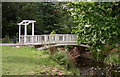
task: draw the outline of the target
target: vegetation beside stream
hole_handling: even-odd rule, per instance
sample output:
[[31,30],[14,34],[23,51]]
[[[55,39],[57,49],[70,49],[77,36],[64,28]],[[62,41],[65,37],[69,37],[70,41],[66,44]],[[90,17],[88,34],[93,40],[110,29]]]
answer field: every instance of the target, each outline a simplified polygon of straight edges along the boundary
[[97,51],[93,50],[91,51],[92,55],[92,57],[96,60],[104,63],[111,66],[119,66],[120,64],[120,47],[118,45],[114,46],[110,45],[105,45],[105,46],[101,48],[102,49]]
[[107,56],[104,58],[104,63],[105,63],[112,66],[119,66],[120,64],[120,47],[118,46],[112,47],[114,46],[109,46],[104,49],[103,50],[104,53],[103,54]]

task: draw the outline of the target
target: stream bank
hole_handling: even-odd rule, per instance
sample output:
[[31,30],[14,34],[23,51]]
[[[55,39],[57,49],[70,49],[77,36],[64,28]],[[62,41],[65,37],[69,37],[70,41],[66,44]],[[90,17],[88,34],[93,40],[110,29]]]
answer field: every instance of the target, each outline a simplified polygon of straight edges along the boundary
[[112,67],[105,64],[101,62],[97,62],[93,60],[84,58],[83,57],[79,57],[78,61],[79,60],[77,63],[79,64],[77,66],[80,70],[80,75],[83,76],[88,75],[92,75],[102,77],[100,76],[111,77],[120,77],[120,67]]
[[80,70],[80,75],[83,77],[87,75],[88,76],[92,76],[90,75],[99,77],[103,76],[108,77],[120,77],[120,66],[114,66],[106,65],[105,63],[101,62],[99,62],[94,59],[93,58],[90,52],[91,51],[86,50],[86,48],[84,47],[76,47],[78,48],[74,47],[73,48],[71,51],[76,49],[76,51],[73,51],[77,53],[78,53],[79,50],[79,54],[81,56],[78,56],[76,61],[77,63],[76,62],[77,66],[76,64],[77,68],[81,69]]

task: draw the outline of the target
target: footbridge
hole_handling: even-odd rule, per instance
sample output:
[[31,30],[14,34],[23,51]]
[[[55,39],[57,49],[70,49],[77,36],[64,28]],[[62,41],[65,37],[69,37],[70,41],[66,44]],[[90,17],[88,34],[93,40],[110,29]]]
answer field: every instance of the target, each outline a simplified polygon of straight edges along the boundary
[[[74,34],[51,34],[39,35],[35,35],[34,32],[34,23],[37,21],[33,20],[23,20],[23,21],[17,24],[18,26],[19,24],[19,44],[26,45],[40,45],[51,44],[53,44],[51,45],[56,44],[55,46],[62,45],[78,45],[76,44],[77,38],[78,37]],[[31,35],[27,35],[27,26],[31,26],[28,24],[32,24],[32,34]],[[21,34],[21,26],[24,25],[24,35]]]
[[47,35],[20,35],[19,42],[20,44],[29,45],[35,45],[48,44],[76,44],[77,36],[73,34],[51,34]]

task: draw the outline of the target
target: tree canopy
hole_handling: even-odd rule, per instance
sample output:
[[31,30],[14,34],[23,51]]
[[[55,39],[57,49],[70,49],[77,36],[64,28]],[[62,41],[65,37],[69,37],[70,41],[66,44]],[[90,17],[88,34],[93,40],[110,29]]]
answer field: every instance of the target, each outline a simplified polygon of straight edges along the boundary
[[[56,31],[58,33],[71,33],[71,28],[72,24],[69,22],[68,24],[68,20],[70,16],[70,15],[66,8],[63,8],[63,6],[65,3],[46,2],[38,2],[34,3],[26,2],[19,3],[21,2],[10,2],[12,3],[7,2],[3,2],[2,11],[3,12],[2,17],[2,24],[3,22],[2,27],[3,37],[5,37],[5,35],[8,35],[12,37],[13,36],[17,34],[18,32],[18,28],[17,23],[22,22],[20,21],[28,19],[31,20],[36,20],[37,22],[35,24],[35,34],[49,34],[53,31]],[[28,34],[31,34],[31,26],[28,26]],[[23,31],[24,27],[23,29],[22,27],[22,33]]]
[[85,2],[77,2],[73,3],[68,3],[67,6],[68,6],[73,10],[68,10],[72,12],[72,16],[74,17],[74,23],[75,23],[79,26],[75,27],[74,27],[73,31],[78,35],[78,42],[81,43],[86,43],[96,47],[100,48],[101,45],[106,44],[113,44],[120,43],[120,22],[119,24],[120,20],[120,2],[116,3],[118,2],[110,2],[106,3],[102,2],[87,2],[89,3]]
[[[73,3],[68,3],[65,5],[69,7],[68,11],[72,12],[71,13],[71,15],[74,19],[73,22],[78,26],[74,27],[73,28],[73,33],[75,33],[78,37],[77,42],[78,40],[78,44],[82,44],[81,43],[90,45],[90,48],[89,48],[92,53],[93,57],[98,60],[102,60],[106,57],[104,57],[105,53],[103,49],[104,49],[105,45],[110,45],[115,47],[119,45],[115,45],[120,43],[120,12],[120,2],[89,2],[71,2]],[[110,57],[109,60],[111,60]]]

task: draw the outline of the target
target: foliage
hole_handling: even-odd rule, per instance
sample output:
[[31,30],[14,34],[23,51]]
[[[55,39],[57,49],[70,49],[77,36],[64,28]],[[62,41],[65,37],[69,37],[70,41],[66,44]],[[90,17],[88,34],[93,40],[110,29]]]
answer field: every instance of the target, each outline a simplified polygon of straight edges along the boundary
[[52,55],[51,58],[58,63],[58,64],[63,65],[69,70],[72,72],[73,72],[74,75],[80,75],[80,70],[74,66],[76,65],[71,61],[69,57],[65,51],[64,52],[60,51],[58,52],[54,52],[56,53]]
[[[35,27],[35,34],[49,34],[54,30],[58,33],[71,33],[71,26],[73,25],[71,21],[72,21],[70,16],[70,14],[65,7],[64,9],[63,7],[65,3],[51,2],[37,2],[33,3],[29,2],[21,2],[23,3],[17,2],[13,2],[9,3],[7,2],[3,2],[2,5],[2,24],[3,22],[2,31],[3,32],[2,36],[4,39],[5,35],[7,35],[11,36],[10,38],[15,35],[18,31],[18,28],[17,23],[21,22],[23,20],[28,20],[26,19],[32,20],[36,20]],[[31,34],[31,26],[28,26],[28,34]],[[23,32],[24,29],[22,25],[22,30],[21,34],[25,34]]]
[[52,57],[52,59],[59,63],[61,65],[65,65],[66,64],[67,66],[69,59],[69,58],[66,53],[62,52],[56,52]]
[[106,56],[104,60],[104,64],[105,63],[109,65],[119,65],[120,63],[120,59],[119,61],[120,55],[120,47],[119,46],[113,47],[115,46],[106,46],[103,50],[105,51],[103,51]]
[[108,56],[104,59],[104,63],[111,65],[120,65],[120,54],[118,53],[116,54],[112,54]]
[[96,59],[98,61],[103,61],[105,57],[105,56],[102,51],[97,51],[97,53],[94,49],[91,53],[94,59]]
[[8,35],[6,35],[5,38],[2,39],[2,43],[11,43],[12,41]]
[[53,30],[50,34],[55,34],[57,33]]
[[111,2],[107,3],[101,2],[75,2],[71,3],[68,3],[67,5],[70,9],[67,10],[72,12],[71,16],[75,17],[73,22],[77,24],[78,26],[73,28],[73,32],[78,35],[78,42],[79,44],[83,43],[85,44],[89,44],[91,48],[89,49],[94,50],[94,54],[100,56],[102,52],[102,48],[103,48],[105,44],[109,44],[114,45],[118,43],[120,43],[120,39],[117,38],[120,38],[120,22],[119,24],[120,20],[120,10],[119,5],[120,7],[120,2]]
[[[17,31],[18,33],[18,28],[17,23],[22,21],[22,19],[34,19],[35,17],[35,12],[34,12],[36,9],[35,5],[33,4],[35,3],[28,3],[30,2],[26,3],[14,2],[8,3],[10,2],[3,2],[2,5],[2,24],[3,22],[2,27],[2,35],[3,33],[2,37],[6,37],[4,36],[7,35],[12,36],[10,38],[15,35],[16,35]],[[28,34],[29,32],[31,30],[28,30]],[[22,29],[23,31],[23,26]],[[22,33],[23,35],[23,32]]]

